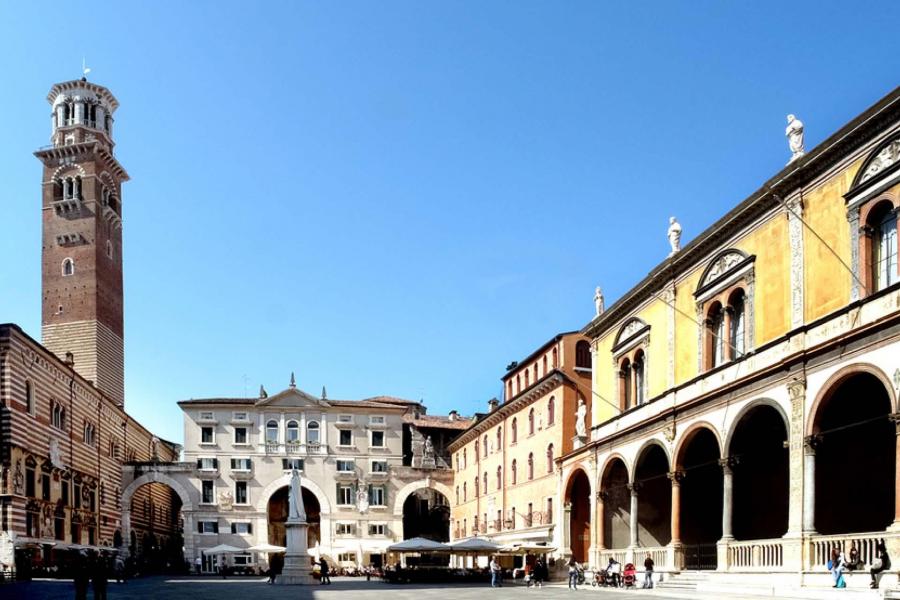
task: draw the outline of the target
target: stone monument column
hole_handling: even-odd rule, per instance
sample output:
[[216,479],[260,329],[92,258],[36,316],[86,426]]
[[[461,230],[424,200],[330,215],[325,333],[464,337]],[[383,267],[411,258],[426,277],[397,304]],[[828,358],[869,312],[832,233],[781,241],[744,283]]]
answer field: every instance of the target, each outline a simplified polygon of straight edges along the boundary
[[307,532],[308,526],[302,498],[302,490],[298,471],[293,469],[289,492],[289,515],[285,524],[286,530],[286,550],[283,570],[276,580],[277,585],[300,585],[312,583],[310,560],[307,550]]

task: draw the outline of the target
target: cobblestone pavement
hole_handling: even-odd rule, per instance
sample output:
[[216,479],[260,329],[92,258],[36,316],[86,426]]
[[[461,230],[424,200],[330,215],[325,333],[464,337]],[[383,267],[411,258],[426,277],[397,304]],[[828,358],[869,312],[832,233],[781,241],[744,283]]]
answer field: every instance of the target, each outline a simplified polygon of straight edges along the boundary
[[[675,594],[659,590],[629,590],[613,591],[587,587],[575,592],[568,590],[565,584],[548,585],[540,589],[527,589],[520,584],[506,585],[502,588],[493,589],[488,585],[463,585],[459,586],[439,585],[392,585],[373,580],[369,583],[360,578],[335,578],[332,586],[287,587],[267,585],[264,578],[230,578],[226,580],[212,577],[149,577],[130,581],[126,584],[111,583],[108,590],[109,600],[167,600],[178,599],[201,600],[295,600],[341,600],[349,598],[364,600],[381,600],[389,593],[391,600],[435,600],[440,599],[479,600],[487,594],[498,600],[520,598],[524,595],[547,599],[568,598],[579,595],[605,599],[627,598],[635,600],[665,600],[673,598],[700,598],[698,594]],[[0,585],[0,599],[58,600],[75,598],[72,581],[56,580],[39,580],[34,582]],[[729,596],[729,600],[739,600],[739,596]],[[87,598],[93,599],[90,590]],[[707,598],[724,596],[718,594]]]

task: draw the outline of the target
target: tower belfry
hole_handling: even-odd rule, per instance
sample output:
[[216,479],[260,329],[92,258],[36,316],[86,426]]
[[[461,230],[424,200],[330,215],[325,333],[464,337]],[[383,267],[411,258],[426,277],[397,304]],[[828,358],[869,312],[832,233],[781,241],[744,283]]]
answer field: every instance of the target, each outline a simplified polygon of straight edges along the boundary
[[124,360],[121,185],[130,178],[113,154],[113,115],[119,103],[108,89],[82,79],[55,84],[46,98],[51,105],[51,145],[34,153],[43,163],[42,192],[42,344],[61,357],[72,352],[76,371],[117,402],[124,403]]

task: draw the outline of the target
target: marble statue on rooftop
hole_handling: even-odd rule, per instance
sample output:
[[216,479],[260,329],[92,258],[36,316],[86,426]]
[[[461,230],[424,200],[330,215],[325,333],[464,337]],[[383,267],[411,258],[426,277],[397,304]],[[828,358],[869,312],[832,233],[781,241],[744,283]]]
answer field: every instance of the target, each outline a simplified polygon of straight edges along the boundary
[[673,215],[669,220],[670,225],[667,232],[667,236],[671,247],[671,251],[669,256],[672,256],[680,250],[680,243],[682,232],[682,227]]
[[586,437],[586,424],[585,422],[587,410],[584,400],[580,398],[579,401],[576,413],[576,425],[575,423],[576,435],[579,437]]
[[596,316],[600,316],[604,311],[604,297],[600,285],[595,288],[594,302],[595,304]]
[[788,114],[787,119],[788,125],[786,129],[786,135],[792,155],[788,164],[801,157],[805,154],[804,135],[804,124],[792,114]]

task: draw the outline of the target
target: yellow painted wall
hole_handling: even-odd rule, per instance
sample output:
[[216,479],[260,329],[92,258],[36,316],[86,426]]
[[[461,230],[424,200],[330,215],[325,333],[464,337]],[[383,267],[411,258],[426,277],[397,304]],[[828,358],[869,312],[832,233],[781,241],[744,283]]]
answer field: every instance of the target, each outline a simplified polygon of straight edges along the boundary
[[754,267],[755,276],[754,303],[755,319],[755,340],[751,341],[751,347],[755,348],[784,334],[790,329],[790,294],[791,290],[790,273],[790,247],[787,216],[779,213],[747,234],[732,246],[757,257]]
[[698,344],[699,326],[697,320],[697,310],[694,295],[700,280],[705,265],[701,265],[689,275],[676,284],[675,345],[675,381],[676,385],[680,384],[691,379],[697,375],[699,362],[698,351]]
[[[804,268],[805,286],[804,303],[805,321],[813,321],[849,303],[852,277],[848,271],[826,246],[808,231],[804,231]],[[862,163],[861,159],[843,172],[804,194],[804,219],[840,257],[846,265],[851,265],[850,230],[846,215],[846,206],[842,195],[848,191],[855,174]]]

